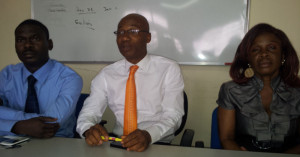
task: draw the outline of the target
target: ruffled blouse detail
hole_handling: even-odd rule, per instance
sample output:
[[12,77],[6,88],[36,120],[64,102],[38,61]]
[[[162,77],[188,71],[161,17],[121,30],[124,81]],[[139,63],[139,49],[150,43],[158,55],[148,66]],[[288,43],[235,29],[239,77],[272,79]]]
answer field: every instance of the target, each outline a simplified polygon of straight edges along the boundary
[[[237,84],[232,81],[223,84],[221,88],[217,102],[221,107],[229,109],[235,109],[247,119],[250,123],[246,124],[252,124],[252,126],[242,126],[246,128],[245,129],[250,127],[252,131],[245,131],[255,137],[257,137],[257,141],[266,141],[270,140],[275,141],[284,141],[284,137],[295,132],[297,126],[296,122],[296,118],[300,116],[300,88],[293,88],[286,86],[279,76],[275,78],[271,81],[271,86],[273,90],[273,94],[272,101],[270,105],[271,117],[269,117],[262,104],[260,93],[263,87],[263,82],[258,78],[254,76],[250,81],[245,84],[241,85]],[[237,128],[241,128],[241,126],[237,126]]]

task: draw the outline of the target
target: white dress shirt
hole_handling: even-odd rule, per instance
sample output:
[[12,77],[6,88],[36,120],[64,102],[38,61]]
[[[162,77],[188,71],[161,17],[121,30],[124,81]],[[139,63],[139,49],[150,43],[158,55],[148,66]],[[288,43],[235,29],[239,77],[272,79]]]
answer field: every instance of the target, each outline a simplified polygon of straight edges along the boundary
[[[137,115],[138,127],[139,129],[148,131],[151,136],[152,142],[153,143],[158,141],[169,142],[174,138],[174,133],[179,127],[181,123],[181,119],[184,113],[183,104],[183,94],[184,84],[179,65],[176,62],[160,56],[147,55],[137,64],[139,68],[135,74],[135,78],[137,98]],[[124,59],[123,59],[105,67],[93,80],[91,86],[91,93],[84,103],[84,105],[79,115],[77,123],[77,132],[81,135],[92,126],[100,122],[103,114],[107,106],[108,105],[116,117],[116,123],[113,132],[119,136],[123,135],[124,109],[126,84],[130,69],[133,64]]]

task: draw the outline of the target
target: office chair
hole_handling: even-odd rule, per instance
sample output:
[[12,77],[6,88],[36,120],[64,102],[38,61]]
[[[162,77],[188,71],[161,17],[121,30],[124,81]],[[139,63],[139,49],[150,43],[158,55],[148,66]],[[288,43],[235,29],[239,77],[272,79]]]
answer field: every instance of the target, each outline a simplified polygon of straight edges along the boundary
[[[211,129],[211,141],[210,148],[215,149],[222,149],[222,148],[219,137],[218,130],[218,118],[217,120],[218,107],[217,107],[213,110],[212,114]],[[200,148],[204,148],[204,142],[202,141],[196,141],[195,146],[196,147]]]
[[80,135],[78,134],[76,130],[77,122],[78,117],[79,113],[81,110],[83,106],[83,104],[85,100],[89,95],[90,94],[86,94],[82,93],[81,94],[77,102],[76,108],[75,111],[76,122],[75,126],[73,130],[74,136],[74,138],[80,138]]
[[[77,121],[78,115],[79,117],[79,112],[80,112],[83,106],[85,100],[89,95],[90,94],[82,93],[81,94],[78,100],[76,107],[75,114],[76,120],[76,124],[73,130],[74,136],[74,138],[80,138],[80,136],[76,131]],[[107,121],[106,120],[102,120],[99,124],[105,126],[103,125],[107,123]]]
[[218,108],[219,107],[215,108],[212,114],[211,132],[211,143],[210,147],[213,149],[222,149],[222,148],[219,137],[218,130],[218,123],[217,116]]
[[[180,142],[180,146],[182,146],[191,147],[193,139],[194,133],[195,132],[191,129],[185,129],[185,130],[183,134]],[[188,112],[188,98],[186,93],[184,90],[184,115],[183,115],[181,124],[179,128],[175,131],[174,135],[177,136],[183,129],[186,123]]]
[[[190,147],[191,147],[193,139],[194,134],[194,130],[190,129],[185,129],[185,130],[181,138],[181,140],[179,146]],[[186,123],[188,111],[188,99],[187,95],[184,90],[184,114],[181,121],[180,127],[175,131],[174,136],[177,136],[183,129]],[[162,142],[157,142],[153,144],[164,145],[171,145],[173,144]]]
[[83,104],[85,100],[89,95],[90,94],[81,93],[81,94],[78,100],[75,112],[75,116],[77,120],[79,113],[81,110],[83,106]]
[[186,94],[184,90],[184,115],[183,115],[180,127],[175,131],[174,135],[177,136],[183,129],[186,123],[188,110],[188,99]]

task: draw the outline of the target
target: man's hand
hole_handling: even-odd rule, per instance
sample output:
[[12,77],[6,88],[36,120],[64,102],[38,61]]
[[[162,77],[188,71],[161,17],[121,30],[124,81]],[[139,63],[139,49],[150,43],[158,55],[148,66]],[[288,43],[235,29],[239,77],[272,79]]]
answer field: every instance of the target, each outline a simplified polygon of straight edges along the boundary
[[13,133],[18,134],[22,134],[38,138],[48,138],[53,137],[59,128],[59,123],[47,123],[50,122],[54,122],[58,119],[57,118],[45,117],[37,117],[26,120],[19,121],[13,126],[12,131]]
[[[104,141],[107,142],[109,137],[108,134],[106,130],[102,125],[96,124],[86,131],[85,132],[84,134],[86,143],[91,146],[101,145]],[[100,137],[102,136],[106,137],[103,139]]]
[[134,131],[127,136],[122,136],[122,143],[123,147],[127,147],[127,150],[130,151],[135,151],[140,152],[144,151],[148,147],[151,142],[151,138],[150,134],[147,131],[138,129]]

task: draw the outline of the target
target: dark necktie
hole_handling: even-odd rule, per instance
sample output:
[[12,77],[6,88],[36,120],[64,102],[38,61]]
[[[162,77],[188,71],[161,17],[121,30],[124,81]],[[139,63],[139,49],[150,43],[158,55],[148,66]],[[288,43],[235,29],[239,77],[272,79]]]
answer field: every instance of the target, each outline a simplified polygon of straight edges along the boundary
[[25,112],[28,113],[38,113],[39,115],[39,112],[40,114],[38,101],[36,93],[34,86],[34,84],[35,84],[37,80],[36,79],[33,75],[31,75],[27,78],[28,80],[28,90],[26,102],[25,108]]

